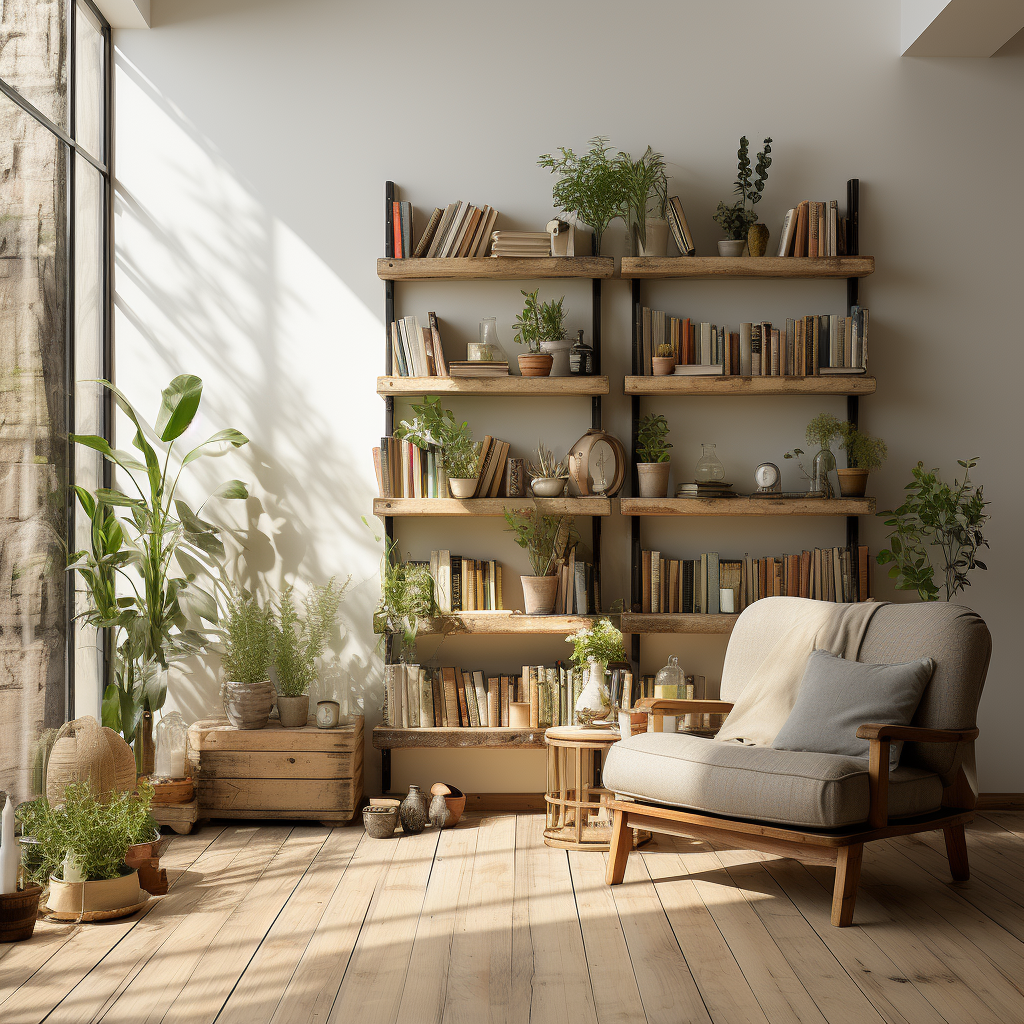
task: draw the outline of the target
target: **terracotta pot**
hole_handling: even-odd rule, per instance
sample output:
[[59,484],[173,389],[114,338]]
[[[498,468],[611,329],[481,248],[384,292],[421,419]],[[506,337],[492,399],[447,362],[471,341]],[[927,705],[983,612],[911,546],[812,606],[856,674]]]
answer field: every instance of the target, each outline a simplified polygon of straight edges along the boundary
[[744,256],[747,245],[747,239],[728,239],[726,240],[719,240],[717,244],[718,246],[719,256]]
[[531,483],[531,488],[535,496],[540,497],[552,498],[559,497],[563,494],[566,482],[565,479],[551,478],[534,478]]
[[654,376],[659,376],[673,374],[676,363],[675,356],[670,356],[666,357],[652,356],[653,372]]
[[83,913],[88,915],[125,916],[137,909],[145,900],[139,884],[138,871],[133,871],[113,879],[68,883],[51,875],[46,905],[49,913],[60,920],[75,920]]
[[769,231],[765,224],[755,223],[748,228],[748,232],[747,241],[749,253],[751,257],[760,257],[765,255],[769,239]]
[[471,478],[449,478],[448,481],[449,488],[453,497],[461,499],[473,498],[478,482],[478,477]]
[[837,468],[841,495],[845,497],[859,497],[865,495],[869,471],[861,468]]
[[152,840],[129,846],[125,854],[124,860],[127,867],[135,869],[152,858],[159,858],[171,838],[162,836],[157,831]]
[[367,806],[363,810],[364,829],[371,838],[380,839],[391,838],[394,834],[398,821],[399,813],[397,807],[387,807]]
[[431,788],[432,799],[431,806],[432,810],[434,802],[439,797],[443,798],[448,813],[448,817],[445,825],[440,827],[454,827],[459,821],[465,809],[466,797],[462,791],[452,785],[444,783],[435,783]]
[[26,940],[32,936],[36,920],[42,887],[35,885],[14,893],[0,895],[0,943]]
[[543,377],[549,375],[553,364],[553,356],[543,353],[530,353],[517,356],[521,375],[525,377]]
[[558,585],[558,576],[521,576],[521,581],[523,588],[526,614],[539,615],[552,614]]
[[275,689],[269,679],[262,682],[252,684],[227,681],[223,684],[223,704],[226,716],[233,727],[240,730],[254,730],[264,728],[268,723],[275,697]]
[[296,696],[289,696],[277,695],[277,702],[281,725],[285,728],[303,728],[307,724],[309,708],[309,694],[304,694]]
[[669,461],[660,463],[638,463],[637,467],[640,493],[640,497],[647,498],[660,498],[667,497],[671,464]]

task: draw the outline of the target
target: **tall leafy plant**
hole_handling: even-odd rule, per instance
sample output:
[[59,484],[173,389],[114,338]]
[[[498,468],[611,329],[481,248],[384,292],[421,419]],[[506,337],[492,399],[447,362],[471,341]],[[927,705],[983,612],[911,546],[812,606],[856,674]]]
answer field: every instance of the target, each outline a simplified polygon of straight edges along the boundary
[[645,464],[664,463],[670,460],[669,450],[674,446],[666,440],[670,430],[666,419],[664,415],[649,414],[641,419],[638,427],[636,443],[636,453],[638,461]]
[[280,597],[275,662],[279,692],[285,697],[296,697],[305,694],[316,680],[316,662],[324,653],[337,620],[340,604],[351,578],[341,586],[333,576],[324,586],[311,586],[305,598],[301,616],[294,600],[292,588],[285,590]]
[[745,238],[749,227],[759,219],[754,207],[760,200],[768,178],[768,169],[772,163],[771,152],[771,138],[765,138],[763,151],[758,153],[754,170],[757,178],[752,178],[749,155],[749,142],[745,136],[740,138],[740,145],[737,152],[738,164],[737,178],[734,184],[734,193],[740,197],[732,206],[720,201],[713,219],[726,233],[728,238],[737,240]]
[[471,429],[466,421],[459,423],[452,412],[443,408],[438,397],[425,396],[423,405],[413,405],[414,416],[412,420],[402,420],[394,432],[394,436],[408,440],[418,447],[426,449],[433,445],[439,446],[442,465],[449,478],[466,479],[477,476],[479,459],[479,444],[474,441]]
[[653,204],[653,214],[662,219],[666,216],[668,199],[668,185],[663,156],[648,146],[644,154],[635,161],[628,153],[620,152],[617,159],[621,172],[625,197],[625,207],[630,238],[634,248],[646,246],[646,221],[648,209]]
[[575,542],[576,537],[571,516],[547,516],[525,511],[505,508],[504,513],[505,520],[518,545],[526,550],[536,577],[553,575],[563,563],[569,550]]

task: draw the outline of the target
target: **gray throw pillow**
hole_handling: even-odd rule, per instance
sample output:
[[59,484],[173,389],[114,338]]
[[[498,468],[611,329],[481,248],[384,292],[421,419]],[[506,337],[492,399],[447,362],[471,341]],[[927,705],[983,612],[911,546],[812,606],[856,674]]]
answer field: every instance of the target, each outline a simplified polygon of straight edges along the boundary
[[[906,664],[876,665],[844,660],[824,650],[815,650],[809,657],[793,710],[772,744],[775,749],[831,753],[859,757],[868,757],[870,742],[856,736],[857,728],[866,723],[907,725],[911,722],[934,670],[934,662],[930,657]],[[903,741],[894,741],[890,748],[890,770],[898,765]]]

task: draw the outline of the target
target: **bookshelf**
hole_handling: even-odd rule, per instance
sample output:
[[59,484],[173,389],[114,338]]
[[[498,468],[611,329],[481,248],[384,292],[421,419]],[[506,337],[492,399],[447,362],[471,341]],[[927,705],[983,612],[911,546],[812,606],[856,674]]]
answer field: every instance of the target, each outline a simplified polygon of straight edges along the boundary
[[[612,257],[493,258],[395,259],[392,224],[396,187],[391,181],[385,183],[385,257],[377,260],[377,273],[385,287],[385,374],[377,378],[377,392],[385,402],[385,435],[394,433],[396,399],[451,395],[505,398],[591,398],[591,427],[602,427],[602,396],[609,395],[609,378],[600,374],[602,282],[616,274]],[[396,287],[400,282],[529,281],[551,279],[590,279],[592,296],[591,313],[595,376],[531,378],[413,378],[394,375],[389,330],[395,318]],[[594,566],[601,570],[601,519],[612,514],[611,498],[588,498],[374,499],[373,513],[383,520],[387,539],[395,538],[395,521],[404,517],[502,517],[504,508],[536,508],[541,513],[591,517]],[[386,794],[391,789],[391,750],[409,748],[466,748],[543,749],[544,729],[478,728],[431,728],[403,729],[380,725],[373,729],[373,746],[381,751],[382,789]],[[593,622],[596,616],[565,615],[531,616],[512,611],[455,613],[421,624],[419,636],[462,634],[566,635]],[[394,635],[386,637],[385,656],[390,663],[395,655]]]
[[[847,396],[847,420],[858,423],[860,396],[875,393],[875,378],[865,375],[828,375],[806,378],[766,377],[685,377],[640,375],[638,327],[643,280],[817,280],[846,282],[847,309],[858,303],[860,279],[874,272],[874,257],[859,255],[859,179],[847,182],[848,246],[852,255],[837,257],[624,257],[620,276],[631,281],[633,323],[632,374],[624,379],[624,393],[631,398],[632,427],[631,452],[635,452],[643,397],[750,396]],[[874,498],[788,499],[741,497],[713,499],[682,498],[649,499],[633,497],[620,499],[620,513],[630,517],[630,610],[622,615],[622,631],[631,635],[634,670],[640,671],[641,637],[650,634],[730,634],[738,615],[642,613],[642,522],[649,517],[702,516],[706,517],[845,516],[847,546],[857,548],[860,516],[875,513]],[[640,493],[635,458],[632,462],[632,495]]]

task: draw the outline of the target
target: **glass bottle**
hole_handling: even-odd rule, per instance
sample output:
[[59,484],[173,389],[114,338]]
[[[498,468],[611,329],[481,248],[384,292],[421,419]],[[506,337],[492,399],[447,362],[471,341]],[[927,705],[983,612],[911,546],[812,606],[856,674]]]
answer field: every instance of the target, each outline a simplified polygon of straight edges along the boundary
[[725,479],[725,469],[715,452],[716,444],[702,443],[702,455],[696,465],[694,473],[696,482],[716,482]]
[[156,748],[154,775],[162,778],[179,779],[186,777],[185,764],[187,741],[187,728],[180,713],[173,711],[161,717],[154,731]]
[[817,493],[826,498],[833,498],[835,494],[832,482],[831,474],[836,471],[836,463],[834,455],[829,448],[822,448],[814,457],[812,461],[811,482],[811,491]]
[[496,317],[482,318],[479,325],[479,341],[467,344],[467,360],[472,361],[493,361],[504,362],[507,358],[498,338],[496,323]]
[[569,362],[570,374],[585,376],[592,375],[594,371],[594,353],[592,347],[586,344],[584,337],[584,331],[580,330],[570,353]]
[[[654,685],[654,698],[678,700],[687,699],[686,680],[684,670],[680,667],[676,656],[670,656],[666,665],[656,673]],[[662,725],[663,731],[676,732],[680,723],[689,724],[690,716],[686,715],[678,719],[674,716],[664,716]]]

